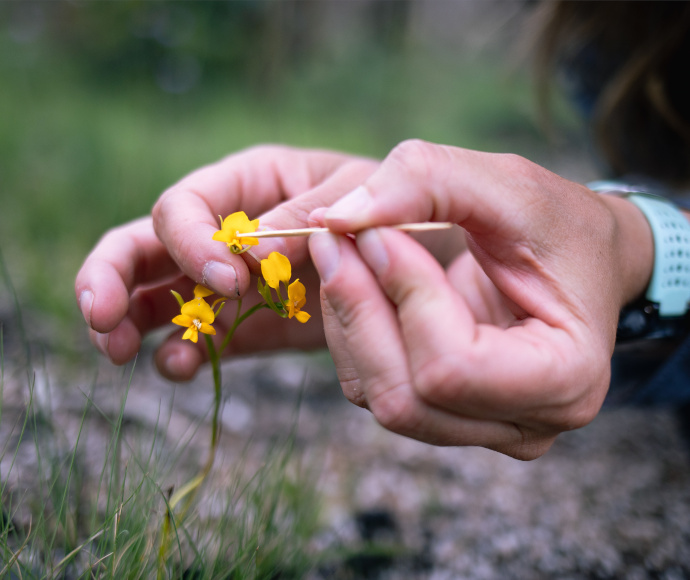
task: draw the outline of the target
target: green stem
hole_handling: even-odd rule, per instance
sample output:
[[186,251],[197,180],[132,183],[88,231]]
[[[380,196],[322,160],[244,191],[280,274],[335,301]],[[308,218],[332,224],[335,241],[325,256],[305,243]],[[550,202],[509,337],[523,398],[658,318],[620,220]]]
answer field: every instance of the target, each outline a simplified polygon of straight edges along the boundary
[[244,314],[240,315],[242,300],[239,298],[235,319],[220,347],[218,350],[218,356],[222,355],[225,349],[233,338],[236,329],[239,325],[242,322],[251,315],[260,309],[270,307],[264,302],[255,305],[246,311]]
[[212,420],[212,429],[209,456],[198,474],[179,489],[170,499],[166,506],[166,512],[161,533],[161,544],[159,552],[158,569],[158,579],[162,579],[167,558],[167,550],[171,528],[172,512],[177,504],[183,500],[183,504],[176,522],[182,522],[195,497],[198,490],[210,471],[214,463],[220,436],[220,424],[219,420],[222,397],[222,381],[220,359],[221,355],[231,341],[238,326],[247,318],[262,308],[269,306],[264,303],[259,303],[241,314],[242,301],[241,299],[237,301],[237,308],[234,321],[227,333],[219,349],[216,349],[210,335],[204,335],[212,368],[214,387],[214,406]]

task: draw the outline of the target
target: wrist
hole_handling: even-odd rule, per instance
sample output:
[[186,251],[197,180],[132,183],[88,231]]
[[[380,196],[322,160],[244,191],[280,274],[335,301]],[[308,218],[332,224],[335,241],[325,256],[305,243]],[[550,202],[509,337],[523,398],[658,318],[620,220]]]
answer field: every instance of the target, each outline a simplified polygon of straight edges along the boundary
[[616,275],[620,281],[619,288],[619,309],[635,301],[644,296],[652,276],[654,265],[654,241],[652,231],[649,223],[640,209],[633,203],[615,192],[611,192],[601,196],[602,200],[614,217],[616,225],[616,245],[618,269]]
[[[646,188],[624,190],[625,200],[636,207],[647,223],[647,235],[640,229],[639,218],[635,220],[630,209],[610,198],[607,204],[626,214],[630,220],[628,232],[638,231],[638,237],[630,246],[638,256],[625,251],[625,245],[630,241],[623,242],[622,251],[627,259],[633,258],[633,268],[626,271],[626,284],[621,284],[623,304],[620,314],[617,331],[617,342],[625,342],[642,339],[671,339],[687,335],[690,330],[690,316],[687,311],[690,304],[690,224],[687,213],[679,210],[674,204],[663,197],[648,193]],[[649,279],[642,293],[638,293],[641,280]],[[651,260],[649,256],[649,237],[651,237]],[[622,224],[619,213],[617,223]],[[651,263],[651,274],[648,267]]]

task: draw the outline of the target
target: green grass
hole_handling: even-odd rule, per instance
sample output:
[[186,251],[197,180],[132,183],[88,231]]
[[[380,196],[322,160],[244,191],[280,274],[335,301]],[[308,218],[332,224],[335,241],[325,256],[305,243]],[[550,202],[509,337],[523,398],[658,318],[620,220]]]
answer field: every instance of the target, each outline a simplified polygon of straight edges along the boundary
[[[282,578],[300,580],[319,558],[307,549],[310,541],[319,528],[319,505],[314,484],[317,475],[295,447],[294,431],[261,449],[258,467],[247,460],[253,450],[249,440],[241,456],[225,459],[233,462],[230,470],[217,461],[184,519],[175,511],[170,534],[163,533],[168,516],[168,499],[175,488],[193,477],[199,457],[187,448],[204,418],[172,444],[167,441],[166,426],[157,420],[153,427],[125,419],[125,403],[136,372],[136,363],[124,368],[120,383],[105,384],[93,365],[83,364],[74,376],[72,402],[80,396],[84,402],[80,413],[59,408],[52,399],[64,385],[53,386],[47,376],[58,377],[56,359],[39,356],[46,347],[34,343],[31,331],[26,329],[19,298],[0,254],[0,279],[13,304],[9,333],[0,322],[0,556],[0,576],[41,580],[52,578],[147,579],[189,578],[237,580]],[[119,407],[109,412],[98,405],[98,389],[121,392]]]
[[[122,390],[121,410],[113,415],[99,409],[93,398],[96,380],[85,397],[81,416],[65,432],[65,424],[56,423],[38,400],[34,372],[28,373],[23,387],[26,397],[25,407],[3,415],[1,420],[13,423],[0,454],[3,469],[0,478],[3,517],[0,521],[0,578],[11,572],[18,578],[42,579],[53,578],[154,578],[245,579],[302,578],[319,557],[308,552],[307,544],[318,528],[318,504],[315,500],[314,475],[294,447],[294,437],[289,433],[266,451],[258,468],[248,467],[243,456],[235,459],[231,470],[225,470],[223,480],[203,485],[199,501],[211,508],[204,511],[192,510],[186,519],[174,527],[164,562],[158,555],[169,490],[161,488],[161,482],[189,478],[189,468],[185,463],[186,441],[173,450],[164,444],[164,426],[159,426],[160,435],[153,437],[124,424],[124,405],[135,370],[122,376],[124,384],[107,387]],[[107,432],[101,464],[89,464],[88,456],[94,453],[94,444],[86,441]],[[4,394],[6,366],[3,355],[0,376],[0,394]]]

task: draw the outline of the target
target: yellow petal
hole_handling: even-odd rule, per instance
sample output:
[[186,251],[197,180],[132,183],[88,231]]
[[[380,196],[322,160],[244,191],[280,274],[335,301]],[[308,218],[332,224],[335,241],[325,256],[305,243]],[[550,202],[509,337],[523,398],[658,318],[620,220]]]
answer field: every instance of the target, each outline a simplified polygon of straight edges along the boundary
[[237,234],[242,234],[255,232],[259,226],[259,219],[249,220],[245,212],[241,211],[227,216],[221,223],[221,230],[216,231],[213,236],[213,240],[226,242],[231,249],[234,248],[241,251],[243,245],[258,245],[259,241],[257,238],[237,238]]
[[258,238],[248,237],[244,237],[240,238],[237,238],[237,242],[241,245],[249,245],[254,246],[259,244],[259,240]]
[[288,283],[291,276],[291,265],[287,257],[277,252],[271,252],[267,258],[261,261],[261,266],[262,274],[268,286],[274,289],[278,289],[280,282]]
[[197,284],[194,289],[194,294],[195,298],[203,298],[211,295],[215,292],[199,284]]
[[188,327],[192,325],[193,323],[193,319],[186,315],[182,314],[180,314],[173,318],[172,321],[173,323],[184,327]]
[[206,323],[213,323],[215,319],[215,315],[210,305],[205,300],[198,298],[184,304],[181,310],[182,315],[189,316],[192,320],[196,319]]
[[193,325],[186,330],[182,337],[183,340],[187,339],[190,340],[195,343],[198,341],[198,332],[197,328]]
[[295,303],[299,309],[306,303],[306,289],[304,285],[297,279],[288,286],[288,299],[290,303]]
[[217,230],[213,235],[212,239],[216,241],[220,241],[228,243],[232,241],[234,237],[229,231],[221,230]]
[[300,310],[306,303],[306,287],[297,279],[288,286],[288,298],[287,302],[288,310],[288,317],[291,318],[296,317],[298,321],[303,323],[310,319],[310,315],[307,313]]
[[310,319],[311,315],[306,312],[302,311],[300,311],[295,314],[295,318],[301,323],[305,323]]
[[202,322],[201,326],[198,330],[203,333],[210,335],[214,335],[216,334],[216,330],[209,324],[205,323]]
[[239,211],[227,216],[222,225],[222,229],[226,230],[227,229],[235,233],[248,233],[255,232],[259,225],[259,219],[249,221],[248,217],[244,211]]

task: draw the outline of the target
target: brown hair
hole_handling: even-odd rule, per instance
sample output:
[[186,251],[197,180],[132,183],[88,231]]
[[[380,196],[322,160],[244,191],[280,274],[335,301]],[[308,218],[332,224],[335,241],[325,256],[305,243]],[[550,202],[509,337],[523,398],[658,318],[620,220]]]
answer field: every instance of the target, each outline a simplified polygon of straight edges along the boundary
[[555,69],[565,69],[576,75],[592,95],[593,103],[591,118],[593,135],[598,146],[615,175],[643,175],[674,185],[690,185],[690,1],[591,1],[587,2],[552,0],[541,3],[539,10],[544,23],[538,43],[537,70],[540,103],[544,107],[548,90],[548,79]]

